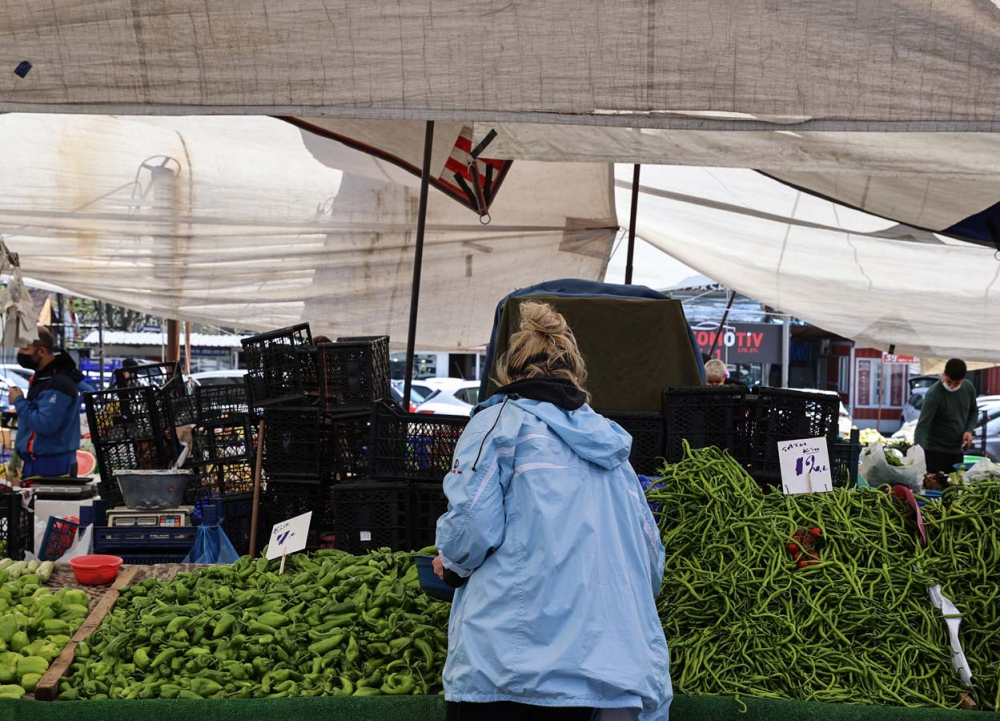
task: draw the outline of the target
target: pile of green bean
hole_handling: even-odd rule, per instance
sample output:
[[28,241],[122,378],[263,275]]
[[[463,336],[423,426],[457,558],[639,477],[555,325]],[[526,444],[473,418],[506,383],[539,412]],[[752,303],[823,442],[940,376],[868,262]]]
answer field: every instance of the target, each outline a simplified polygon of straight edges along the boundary
[[921,558],[921,566],[934,580],[941,583],[943,592],[959,609],[963,617],[960,633],[961,642],[973,674],[973,684],[979,704],[994,710],[1000,709],[1000,616],[997,611],[1000,600],[1000,480],[990,479],[966,486],[954,486],[943,492],[940,502],[926,507],[923,513],[929,543]]
[[[733,458],[715,448],[687,450],[684,460],[661,469],[665,481],[647,491],[666,549],[665,581],[657,604],[672,656],[671,676],[679,694],[747,696],[846,703],[957,707],[962,689],[951,662],[945,626],[927,598],[928,579],[913,569],[917,545],[903,510],[882,491],[838,489],[828,493],[788,496],[777,492],[765,494]],[[824,543],[813,555],[794,559],[789,547],[798,531],[820,528]]]

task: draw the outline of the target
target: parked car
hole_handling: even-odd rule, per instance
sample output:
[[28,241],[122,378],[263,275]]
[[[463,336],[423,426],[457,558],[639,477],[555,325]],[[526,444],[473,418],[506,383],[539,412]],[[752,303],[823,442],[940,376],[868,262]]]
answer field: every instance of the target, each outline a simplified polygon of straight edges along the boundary
[[[434,391],[427,387],[420,385],[419,387],[416,381],[411,387],[410,401],[406,408],[409,412],[416,412],[418,406],[426,400]],[[392,380],[390,390],[394,401],[399,407],[404,407],[403,399],[404,385],[404,381],[398,380]]]
[[246,373],[246,369],[238,369],[236,370],[227,370],[207,371],[194,373],[190,376],[195,382],[196,385],[212,386],[217,385],[238,385],[243,384]]
[[0,373],[2,373],[6,376],[16,376],[22,379],[26,385],[34,375],[34,370],[27,369],[17,364],[0,364]]
[[[841,399],[839,406],[838,425],[838,433],[841,438],[849,439],[853,426],[853,421],[848,408],[844,404]],[[839,397],[841,395],[835,391],[803,388],[791,389],[812,393],[822,393]]]
[[919,386],[910,392],[910,396],[904,404],[901,413],[901,420],[904,425],[919,418],[920,413],[926,394],[931,386]]
[[[985,412],[985,416],[976,427],[977,443],[978,437],[984,422],[986,426],[986,455],[995,461],[1000,461],[1000,403],[992,404],[978,405],[980,414]],[[893,440],[902,439],[911,444],[915,442],[915,434],[918,418],[903,425],[891,438]],[[977,402],[982,400],[982,396]]]
[[437,378],[423,380],[420,385],[433,391],[417,408],[417,413],[434,413],[456,415],[470,415],[478,400],[480,383],[476,381],[465,381],[460,379],[446,378]]

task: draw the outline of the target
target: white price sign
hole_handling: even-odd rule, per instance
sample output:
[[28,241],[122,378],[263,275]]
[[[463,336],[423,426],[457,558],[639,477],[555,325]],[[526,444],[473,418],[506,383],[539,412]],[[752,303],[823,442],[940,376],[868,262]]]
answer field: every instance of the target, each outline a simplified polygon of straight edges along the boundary
[[832,490],[832,480],[827,443],[825,438],[812,438],[799,440],[779,442],[778,447],[783,489],[788,494],[821,492]]
[[273,526],[267,549],[266,559],[270,560],[302,550],[306,547],[309,528],[311,523],[312,511],[279,523]]

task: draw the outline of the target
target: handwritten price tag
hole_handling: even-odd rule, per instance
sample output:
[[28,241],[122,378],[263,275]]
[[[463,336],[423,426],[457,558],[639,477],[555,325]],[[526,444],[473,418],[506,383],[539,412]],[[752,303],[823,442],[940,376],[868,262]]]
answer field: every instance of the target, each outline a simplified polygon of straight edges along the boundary
[[827,443],[825,438],[812,438],[799,440],[779,442],[778,447],[783,489],[788,494],[822,492],[832,490],[832,478]]
[[309,528],[311,521],[312,511],[273,525],[267,551],[267,559],[270,560],[302,550],[306,547]]

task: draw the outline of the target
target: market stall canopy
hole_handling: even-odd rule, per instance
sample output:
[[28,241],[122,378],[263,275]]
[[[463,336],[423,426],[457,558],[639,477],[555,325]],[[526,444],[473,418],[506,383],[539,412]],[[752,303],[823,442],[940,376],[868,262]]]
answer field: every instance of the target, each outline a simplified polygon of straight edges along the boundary
[[472,4],[455,0],[370,1],[366,2],[223,0],[192,4],[186,0],[163,0],[153,4],[123,0],[31,2],[0,0],[0,111],[160,114],[257,114],[423,120],[549,122],[629,127],[703,127],[807,123],[803,130],[881,130],[992,131],[1000,118],[1000,10],[994,3],[977,0],[803,0],[796,2],[705,0],[546,0],[486,0]]
[[[160,316],[262,330],[309,320],[315,332],[335,336],[388,334],[399,344],[406,339],[418,197],[418,188],[354,172],[369,167],[373,159],[334,141],[313,137],[308,149],[299,128],[272,118],[140,118],[8,114],[0,119],[0,226],[12,250],[19,253],[24,274],[80,294]],[[493,223],[484,227],[476,213],[435,190],[430,196],[417,343],[424,350],[459,350],[487,343],[495,303],[514,288],[560,275],[602,280],[617,229],[609,164],[559,165],[518,162],[511,169],[491,209]]]
[[913,132],[811,132],[788,129],[748,131],[631,129],[544,125],[477,123],[473,139],[490,136],[490,152],[511,159],[526,158],[556,162],[614,162],[756,169],[785,183],[851,207],[916,227],[1000,249],[1000,134],[984,133]]
[[[996,362],[1000,352],[1000,263],[993,250],[901,225],[819,198],[750,170],[651,166],[643,168],[638,214],[638,235],[673,257],[726,286],[829,331],[884,350],[894,343],[897,352],[929,358],[960,357],[970,361]],[[618,166],[619,218],[626,223],[632,167]]]

